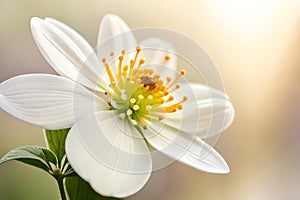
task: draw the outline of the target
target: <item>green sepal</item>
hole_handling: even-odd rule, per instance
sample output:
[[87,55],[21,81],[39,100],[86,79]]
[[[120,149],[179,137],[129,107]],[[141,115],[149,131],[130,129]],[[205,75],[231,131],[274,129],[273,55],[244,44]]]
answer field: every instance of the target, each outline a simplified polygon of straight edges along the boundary
[[45,134],[47,141],[49,149],[53,151],[56,155],[58,159],[58,161],[60,164],[65,154],[65,141],[68,133],[70,129],[62,129],[60,130],[45,130]]
[[121,199],[110,197],[108,197],[102,196],[94,191],[91,187],[90,185],[77,175],[78,176],[71,177],[67,177],[65,181],[65,185],[69,198],[69,200],[119,200]]
[[58,161],[56,156],[52,151],[45,148],[34,146],[23,146],[12,150],[3,156],[0,160],[0,164],[1,164],[8,161],[15,160],[34,166],[44,170],[48,172],[52,171],[50,163],[52,163],[56,166]]

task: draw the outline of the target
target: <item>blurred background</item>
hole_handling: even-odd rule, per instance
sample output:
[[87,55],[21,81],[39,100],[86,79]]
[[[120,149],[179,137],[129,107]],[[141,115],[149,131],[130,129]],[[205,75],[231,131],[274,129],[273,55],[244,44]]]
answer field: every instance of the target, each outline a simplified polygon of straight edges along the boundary
[[[42,1],[28,0],[0,0],[0,82],[16,75],[35,72],[54,73],[39,52],[32,38],[29,23],[31,16],[56,18],[71,26],[80,33],[94,46],[96,43],[98,28],[101,18],[108,13],[114,13],[122,17],[132,28],[145,27],[160,27],[175,30],[193,39],[203,47],[214,61],[223,79],[225,90],[230,96],[236,111],[236,117],[232,126],[223,133],[215,148],[224,156],[231,168],[231,173],[226,175],[217,175],[200,172],[178,162],[162,170],[153,173],[149,182],[140,192],[128,199],[135,200],[151,200],[155,199],[172,200],[217,200],[221,199],[232,200],[269,200],[296,199],[300,198],[300,94],[300,0],[231,0],[227,1],[217,0],[206,1],[196,0],[183,1],[175,0],[154,0],[150,1],[130,0],[125,1],[111,0],[46,0]],[[42,171],[18,162],[8,162],[0,166],[0,199],[7,200],[57,199],[58,191],[55,180]],[[17,147],[25,145],[45,146],[41,129],[18,121],[0,109],[0,156]]]

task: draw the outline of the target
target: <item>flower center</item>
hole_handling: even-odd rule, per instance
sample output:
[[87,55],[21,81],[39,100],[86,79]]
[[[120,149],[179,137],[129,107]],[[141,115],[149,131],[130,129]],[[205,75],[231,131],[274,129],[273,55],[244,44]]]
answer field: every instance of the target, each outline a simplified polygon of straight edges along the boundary
[[[180,88],[180,85],[176,82],[186,73],[182,69],[178,75],[173,81],[171,77],[166,77],[165,81],[162,80],[160,74],[156,73],[151,69],[141,66],[146,62],[146,58],[140,58],[138,62],[137,62],[139,54],[142,49],[137,46],[135,54],[128,64],[123,62],[125,57],[125,49],[118,58],[117,68],[117,72],[115,75],[111,70],[111,66],[107,63],[106,58],[102,59],[107,74],[110,80],[110,85],[111,91],[107,91],[107,95],[111,96],[111,103],[112,109],[116,110],[120,118],[127,118],[135,126],[140,126],[146,129],[147,127],[147,121],[163,120],[165,113],[175,112],[182,109],[182,103],[187,100],[187,96],[185,96],[179,101],[175,101],[174,95],[171,94],[176,90]],[[171,59],[171,55],[166,55],[164,59],[167,63]],[[114,52],[110,52],[110,56],[114,56]]]

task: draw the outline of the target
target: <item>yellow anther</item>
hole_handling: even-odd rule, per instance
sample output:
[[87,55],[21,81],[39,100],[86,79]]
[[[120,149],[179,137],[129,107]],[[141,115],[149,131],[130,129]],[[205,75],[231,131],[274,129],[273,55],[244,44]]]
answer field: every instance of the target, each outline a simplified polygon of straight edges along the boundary
[[154,96],[160,98],[165,96],[163,92],[159,91],[158,92],[154,94]]
[[165,118],[161,115],[159,115],[158,118],[159,120],[163,120]]
[[154,72],[152,69],[149,69],[148,71],[151,76]]
[[164,91],[164,96],[168,95],[170,93],[167,89],[165,90]]
[[[146,60],[145,58],[141,58],[139,62],[138,68],[143,64],[147,61]],[[147,71],[144,72],[147,73]]]
[[154,79],[159,79],[160,77],[160,75],[159,74],[155,74],[154,77]]
[[170,55],[166,55],[165,58],[166,61],[169,61],[171,59]]
[[159,84],[163,84],[163,81],[161,80],[157,80],[156,83]]
[[170,101],[174,100],[174,96],[170,96],[166,102],[170,102]]
[[123,50],[121,51],[122,55],[125,55],[127,53],[125,52],[127,51]]
[[172,106],[164,108],[164,111],[168,113],[176,112],[176,108],[175,108]]
[[166,77],[166,79],[167,83],[171,82],[172,78],[170,77]]
[[180,71],[180,75],[183,76],[185,74],[185,70],[181,69]]
[[159,85],[159,88],[157,88],[161,91],[165,91],[166,89],[167,88],[163,85]]
[[111,57],[114,56],[114,51],[111,51],[110,54]]
[[187,101],[188,97],[186,96],[184,96],[182,102]]
[[161,104],[165,103],[164,102],[164,101],[161,97],[159,100],[158,98],[158,103]]

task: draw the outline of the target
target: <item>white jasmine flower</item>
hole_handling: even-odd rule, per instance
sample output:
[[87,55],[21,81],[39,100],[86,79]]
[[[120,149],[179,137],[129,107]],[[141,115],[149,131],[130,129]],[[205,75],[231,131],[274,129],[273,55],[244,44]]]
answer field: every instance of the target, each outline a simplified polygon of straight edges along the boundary
[[[234,110],[226,94],[206,86],[186,81],[184,69],[176,70],[176,57],[172,55],[172,45],[158,38],[150,38],[138,44],[134,36],[123,20],[114,15],[106,15],[101,23],[98,40],[100,59],[91,46],[76,32],[64,24],[53,19],[47,19],[32,18],[31,25],[33,36],[41,52],[48,62],[61,76],[46,74],[30,74],[14,77],[0,84],[0,105],[2,109],[19,119],[46,129],[54,130],[72,127],[66,141],[66,151],[68,159],[75,171],[84,179],[98,192],[103,195],[118,197],[125,197],[133,194],[142,188],[149,178],[153,167],[151,155],[154,155],[152,147],[174,159],[178,160],[197,169],[214,173],[225,173],[230,172],[228,166],[222,157],[211,147],[202,140],[208,137],[218,134],[231,124],[234,116]],[[111,38],[111,50],[102,49],[101,44],[107,42]],[[122,38],[112,37],[122,33],[126,35]]]

